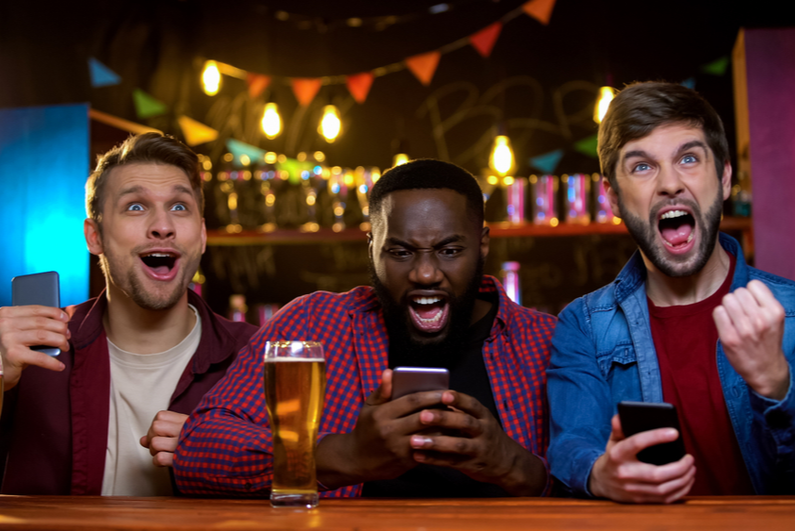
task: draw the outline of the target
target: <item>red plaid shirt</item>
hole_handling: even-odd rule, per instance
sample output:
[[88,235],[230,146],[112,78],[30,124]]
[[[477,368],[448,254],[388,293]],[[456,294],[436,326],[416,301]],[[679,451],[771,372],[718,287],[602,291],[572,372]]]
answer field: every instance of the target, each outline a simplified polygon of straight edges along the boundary
[[[292,301],[252,337],[222,380],[204,397],[183,428],[174,460],[174,470],[179,491],[186,494],[235,496],[268,495],[272,477],[272,440],[264,398],[262,353],[267,340],[294,339],[317,341],[323,343],[326,360],[327,384],[320,434],[352,432],[366,397],[378,387],[381,373],[388,367],[388,338],[381,308],[374,290],[369,287],[359,287],[345,293],[315,292]],[[546,379],[550,342],[556,319],[552,316],[519,306],[510,300],[496,278],[485,276],[479,291],[499,294],[499,310],[483,349],[484,360],[502,425],[507,434],[546,463],[548,409],[546,399]],[[360,496],[362,485],[353,485],[321,494],[330,497]]]

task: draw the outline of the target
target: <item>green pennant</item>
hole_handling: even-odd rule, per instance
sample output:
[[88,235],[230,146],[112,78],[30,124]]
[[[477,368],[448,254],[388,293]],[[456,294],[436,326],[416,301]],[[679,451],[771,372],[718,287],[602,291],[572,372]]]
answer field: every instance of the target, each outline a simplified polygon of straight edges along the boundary
[[168,110],[168,106],[140,89],[134,89],[133,95],[136,111],[138,118],[148,118],[164,114]]
[[724,56],[716,60],[701,67],[702,72],[718,76],[724,75],[729,65],[729,56]]
[[574,144],[574,149],[579,152],[589,157],[598,158],[597,148],[598,140],[598,136],[599,135],[595,134],[591,136],[586,138],[579,141]]

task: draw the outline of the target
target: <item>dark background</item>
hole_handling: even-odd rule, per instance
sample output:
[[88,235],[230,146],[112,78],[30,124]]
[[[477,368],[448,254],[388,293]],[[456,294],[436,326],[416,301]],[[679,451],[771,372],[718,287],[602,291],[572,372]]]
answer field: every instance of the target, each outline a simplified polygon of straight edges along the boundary
[[[0,108],[89,101],[95,109],[182,136],[175,119],[184,114],[221,131],[219,141],[196,148],[215,160],[223,154],[227,137],[293,156],[300,151],[324,150],[329,165],[388,167],[400,141],[412,157],[442,157],[477,173],[486,166],[492,137],[501,126],[512,139],[520,176],[533,172],[528,159],[559,148],[565,151],[556,173],[598,172],[597,160],[573,150],[574,143],[597,132],[591,114],[597,87],[608,84],[618,88],[637,80],[695,81],[695,88],[709,100],[724,119],[733,155],[735,137],[731,67],[722,75],[707,74],[701,67],[731,53],[739,28],[795,25],[791,2],[576,0],[558,0],[548,26],[522,14],[505,23],[490,58],[483,58],[468,44],[443,55],[431,85],[426,88],[406,69],[376,78],[365,104],[356,104],[339,80],[323,87],[308,110],[300,113],[287,78],[349,75],[396,63],[409,56],[435,50],[474,33],[525,3],[517,0],[451,0],[449,12],[432,15],[426,9],[442,1],[211,1],[207,0],[32,2],[2,0],[0,7]],[[365,244],[342,244],[210,248],[201,266],[208,278],[207,298],[221,312],[230,293],[245,292],[251,302],[284,302],[313,288],[342,289],[367,282]],[[525,304],[556,311],[568,301],[611,280],[634,248],[628,237],[590,237],[550,239],[517,238],[495,241],[486,272],[497,273],[501,260],[521,260]],[[215,59],[246,70],[274,76],[268,91],[251,100],[242,81],[227,77],[219,95],[210,98],[201,91],[199,77],[204,59]],[[314,132],[323,104],[334,101],[342,111],[344,134],[330,146]],[[275,140],[266,140],[256,124],[265,101],[277,101],[287,130]],[[143,121],[136,116],[131,93],[138,87],[168,105],[169,113]],[[123,78],[119,86],[91,88],[87,58],[95,57]],[[118,140],[111,130],[93,127],[94,153]],[[446,130],[434,136],[434,111]],[[361,27],[350,27],[346,21],[353,16],[363,19]],[[388,16],[397,17],[392,25],[378,24]]]

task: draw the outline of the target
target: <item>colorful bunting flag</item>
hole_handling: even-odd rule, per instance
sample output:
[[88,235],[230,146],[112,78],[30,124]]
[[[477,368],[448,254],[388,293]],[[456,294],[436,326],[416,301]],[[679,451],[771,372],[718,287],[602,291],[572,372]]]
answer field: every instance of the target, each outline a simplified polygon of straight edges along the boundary
[[433,77],[441,56],[439,50],[406,58],[405,62],[408,68],[423,85],[429,85]]
[[502,23],[498,21],[477,32],[469,37],[469,40],[471,44],[482,57],[487,58],[489,57],[499,35],[502,27]]
[[183,132],[186,143],[190,146],[195,146],[204,143],[216,140],[218,136],[218,131],[188,117],[183,115],[178,117],[178,122]]
[[574,146],[575,150],[589,157],[598,158],[597,150],[598,138],[597,133],[591,136],[581,140],[575,143]]
[[686,87],[692,90],[695,89],[696,82],[695,78],[691,77],[690,77],[681,82],[681,85]]
[[233,154],[235,163],[240,165],[242,156],[245,155],[251,162],[263,160],[266,151],[246,143],[233,139],[228,139],[226,145],[228,150]]
[[121,77],[95,58],[92,57],[88,59],[92,87],[100,87],[116,85],[121,82]]
[[555,170],[561,159],[565,150],[559,149],[548,153],[530,158],[529,163],[532,167],[536,168],[546,174],[554,174]]
[[701,67],[701,71],[710,74],[718,76],[724,75],[728,67],[729,63],[729,56],[724,56],[716,60]]
[[524,12],[529,16],[535,19],[546,26],[549,22],[556,0],[531,0],[522,6]]
[[248,73],[246,79],[248,87],[248,91],[251,99],[257,98],[269,85],[271,80],[270,76],[262,75],[260,74]]
[[347,88],[357,103],[364,104],[374,79],[374,75],[368,71],[367,73],[363,73],[347,76],[346,81]]
[[134,89],[133,95],[137,116],[140,118],[147,118],[164,114],[168,109],[166,104],[156,99],[142,90],[140,89]]
[[293,78],[291,81],[293,91],[300,105],[306,107],[311,103],[319,90],[321,86],[321,79],[297,78]]

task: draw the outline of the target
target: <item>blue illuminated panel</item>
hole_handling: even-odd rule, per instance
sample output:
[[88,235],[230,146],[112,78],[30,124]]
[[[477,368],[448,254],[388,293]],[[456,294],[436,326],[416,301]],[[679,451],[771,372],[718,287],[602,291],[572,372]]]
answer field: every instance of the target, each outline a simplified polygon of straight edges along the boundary
[[83,302],[88,298],[89,282],[89,257],[83,235],[83,222],[85,218],[85,183],[89,170],[89,121],[87,104],[0,109],[0,192],[2,196],[0,212],[0,306],[11,305],[11,278],[18,275],[56,270],[60,275],[61,301],[62,306]]

